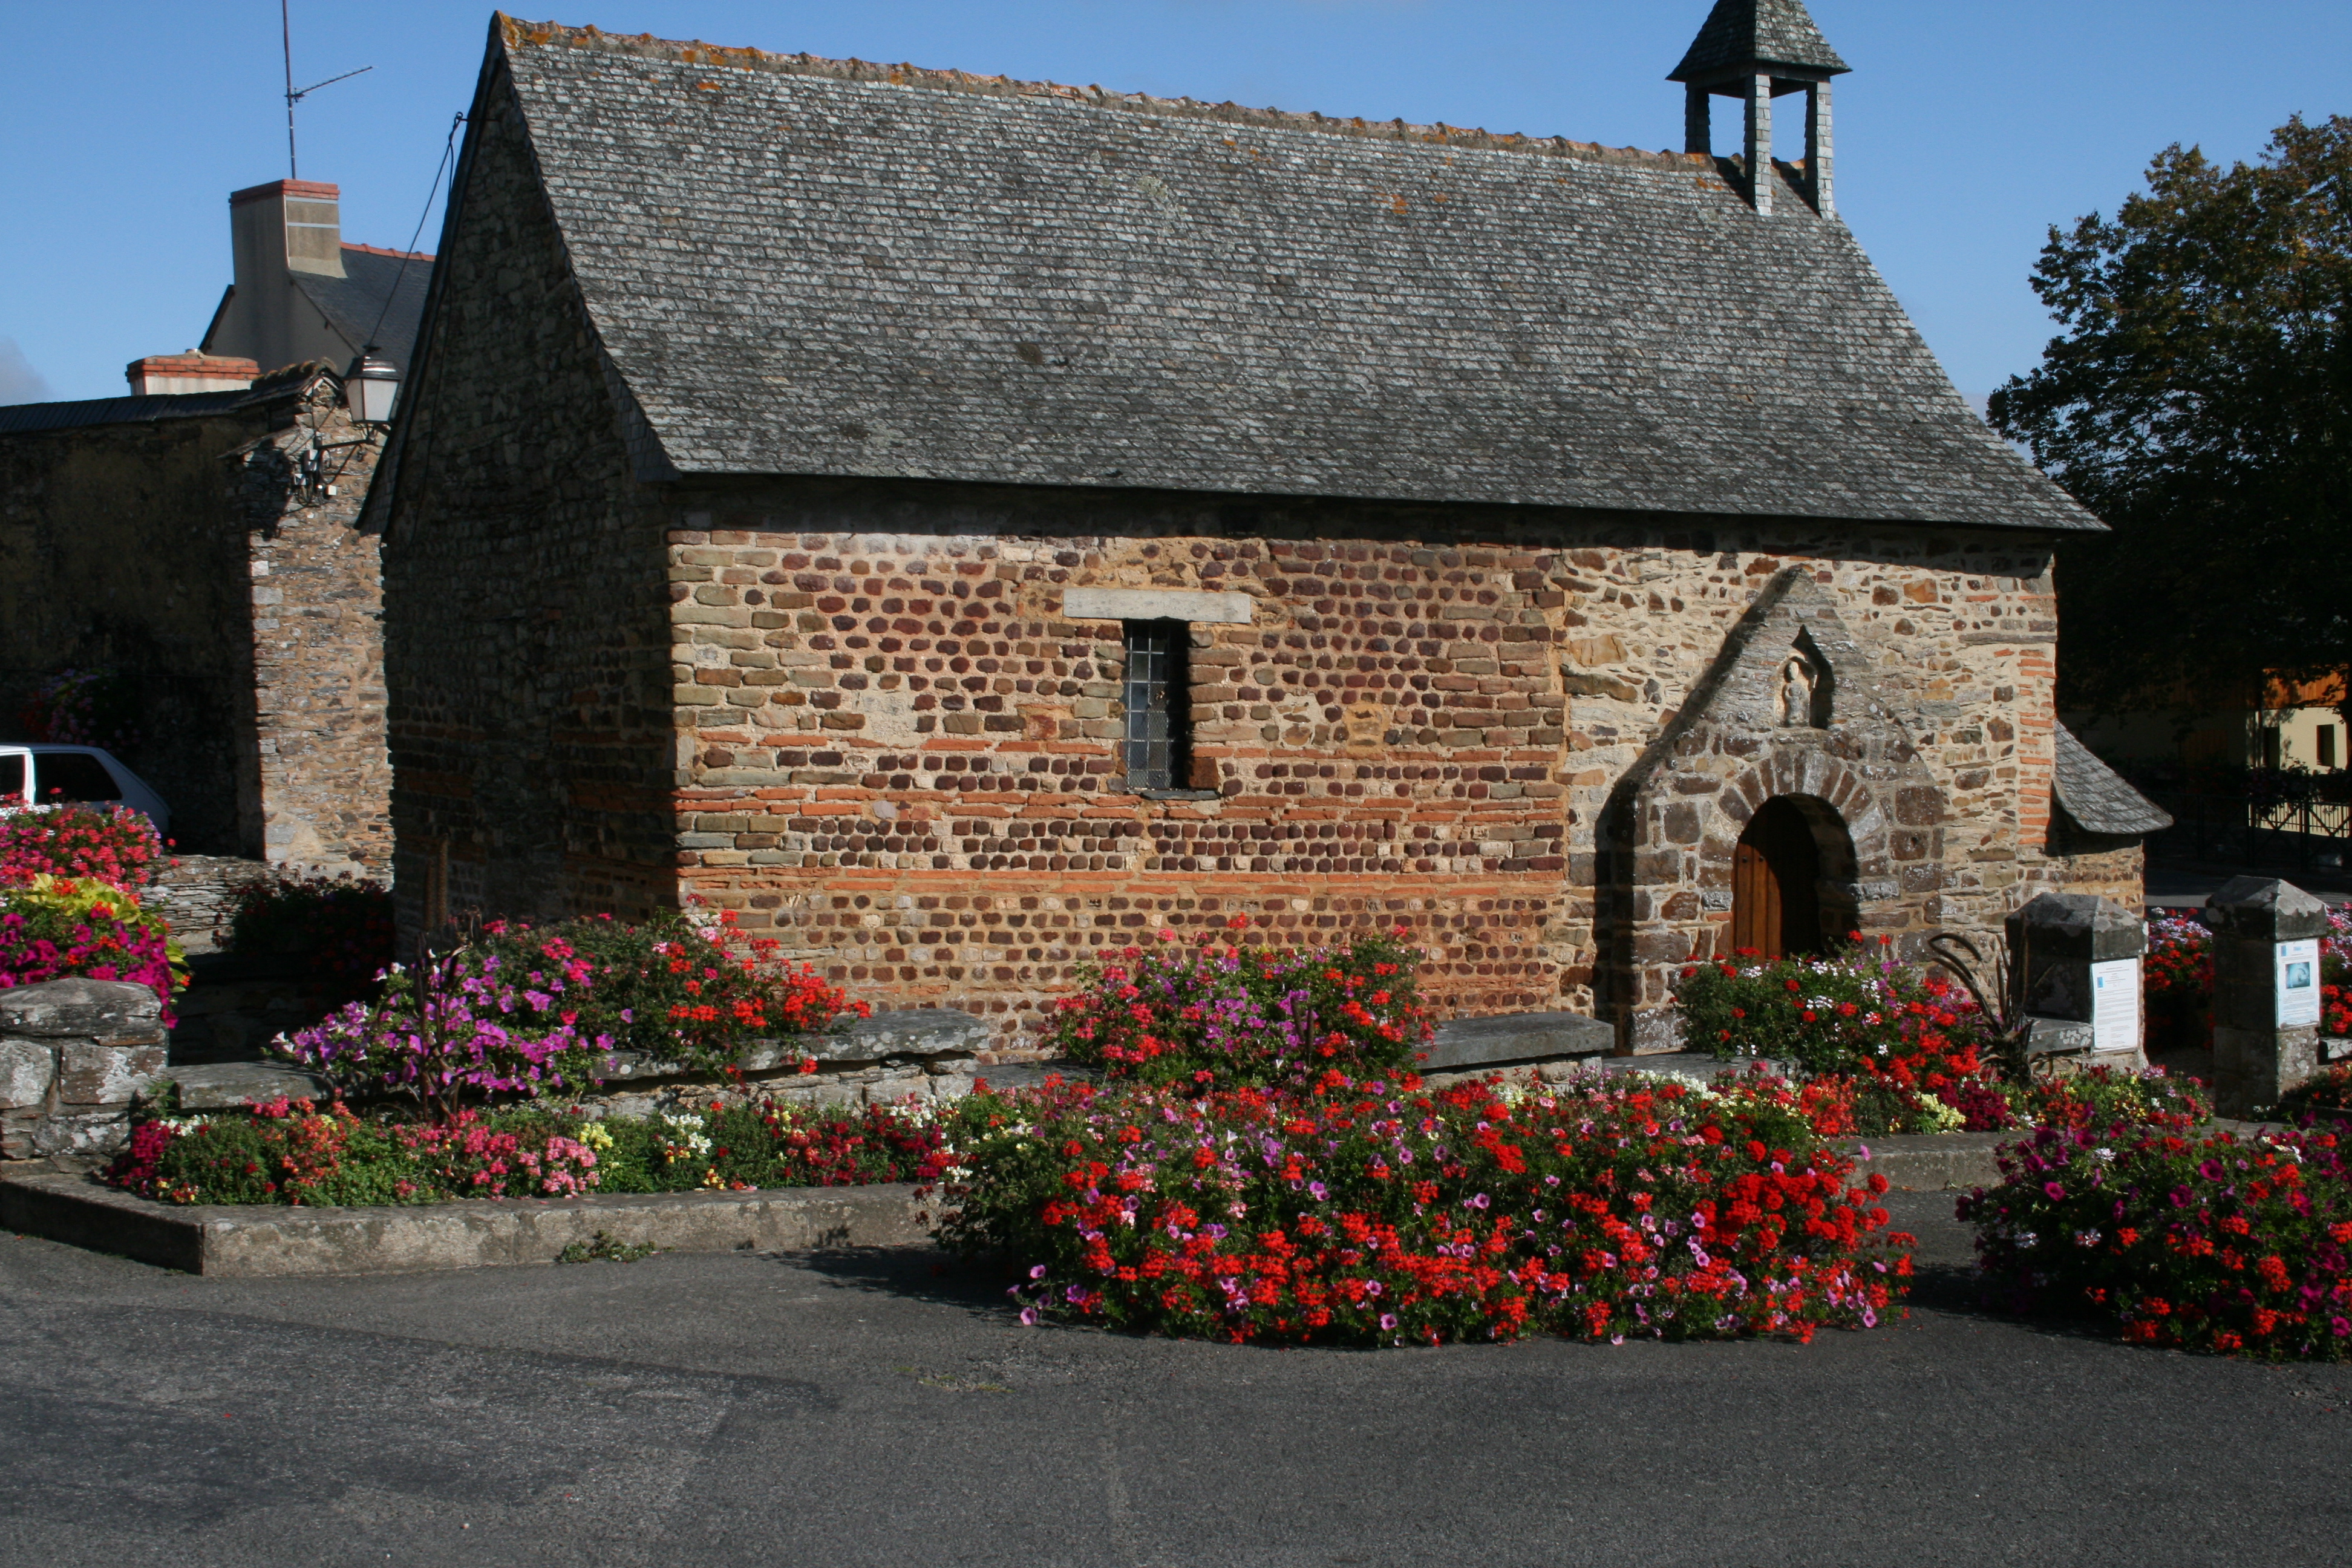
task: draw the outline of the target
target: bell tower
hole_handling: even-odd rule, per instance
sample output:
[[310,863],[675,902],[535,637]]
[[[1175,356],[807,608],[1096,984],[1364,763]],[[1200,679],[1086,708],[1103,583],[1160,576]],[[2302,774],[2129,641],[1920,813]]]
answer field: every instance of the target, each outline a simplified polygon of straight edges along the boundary
[[1801,0],[1717,0],[1691,47],[1669,79],[1685,85],[1685,152],[1711,156],[1710,99],[1718,95],[1743,100],[1746,109],[1744,153],[1752,205],[1760,217],[1771,216],[1778,182],[1771,166],[1773,100],[1801,91],[1807,95],[1807,131],[1802,187],[1805,197],[1822,216],[1833,216],[1831,79],[1850,69],[1822,36]]

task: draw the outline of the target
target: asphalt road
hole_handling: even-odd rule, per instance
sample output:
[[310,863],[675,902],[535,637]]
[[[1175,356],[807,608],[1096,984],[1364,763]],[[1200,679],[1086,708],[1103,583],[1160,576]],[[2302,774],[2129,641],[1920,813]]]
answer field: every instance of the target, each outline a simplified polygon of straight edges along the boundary
[[2331,1563],[2352,1556],[2352,1368],[2280,1368],[2140,1350],[1975,1314],[1962,1285],[1966,1239],[1943,1196],[1897,1196],[1899,1218],[1922,1233],[1927,1276],[1907,1321],[1813,1343],[1597,1347],[1554,1342],[1376,1352],[1264,1351],[1018,1326],[991,1278],[919,1252],[794,1258],[744,1254],[341,1281],[210,1281],[8,1236],[0,1249],[0,1563],[29,1565],[447,1563],[740,1564],[1521,1564]]

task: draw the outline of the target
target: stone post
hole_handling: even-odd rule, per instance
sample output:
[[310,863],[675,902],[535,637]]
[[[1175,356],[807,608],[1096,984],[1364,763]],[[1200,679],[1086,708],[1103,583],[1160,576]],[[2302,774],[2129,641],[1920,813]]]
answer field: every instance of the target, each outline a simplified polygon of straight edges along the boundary
[[2100,1064],[2144,1067],[2140,963],[2147,949],[2146,921],[2125,907],[2095,895],[2044,892],[2008,916],[2005,921],[2012,994],[2029,1019],[2028,1051],[2080,1055]]
[[145,985],[75,978],[0,990],[0,1157],[14,1159],[112,1152],[127,1138],[129,1107],[165,1072],[166,1047],[159,997]]
[[2318,1064],[2322,939],[2329,930],[2323,902],[2291,884],[2273,879],[2244,877],[2232,879],[2208,898],[2204,921],[2212,931],[2215,1096],[2219,1115],[2243,1118],[2275,1105],[2284,1091],[2313,1075]]
[[1772,110],[1771,78],[1769,73],[1759,73],[1749,81],[1746,105],[1745,148],[1753,208],[1760,216],[1772,215],[1777,177],[1772,167]]

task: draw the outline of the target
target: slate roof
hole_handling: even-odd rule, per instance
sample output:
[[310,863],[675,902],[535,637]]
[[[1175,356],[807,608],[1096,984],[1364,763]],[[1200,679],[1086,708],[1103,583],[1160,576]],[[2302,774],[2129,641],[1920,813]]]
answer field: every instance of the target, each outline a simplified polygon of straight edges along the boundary
[[1848,230],[1790,196],[1761,220],[1707,159],[1395,122],[1353,121],[609,35],[499,18],[492,26],[492,72],[503,61],[587,309],[655,449],[638,448],[643,473],[848,475],[2081,529],[2100,525],[1994,436],[1959,397]]
[[202,393],[119,396],[110,398],[0,405],[0,436],[41,433],[113,424],[149,422],[226,413],[282,399],[319,374],[340,374],[340,371],[313,361],[284,368],[257,379],[250,387]]
[[1676,81],[1706,80],[1757,64],[1784,65],[1835,76],[1851,70],[1823,37],[1801,0],[1717,0],[1685,57],[1667,79]]
[[2122,836],[2142,836],[2170,827],[2175,820],[2109,768],[2063,724],[2056,725],[2053,788],[2057,802],[2070,818],[2088,832]]
[[299,272],[290,274],[295,284],[320,310],[331,326],[358,351],[373,340],[383,356],[406,374],[423,310],[434,258],[428,255],[406,258],[379,249],[346,245],[342,247],[343,279]]

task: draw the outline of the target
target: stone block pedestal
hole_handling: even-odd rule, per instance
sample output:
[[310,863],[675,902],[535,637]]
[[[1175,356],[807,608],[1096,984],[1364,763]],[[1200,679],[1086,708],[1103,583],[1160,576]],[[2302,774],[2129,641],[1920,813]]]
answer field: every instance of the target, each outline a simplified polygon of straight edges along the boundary
[[0,1158],[25,1159],[61,1154],[113,1152],[127,1140],[130,1105],[164,1075],[166,1050],[160,1000],[146,985],[70,978],[0,991]]

